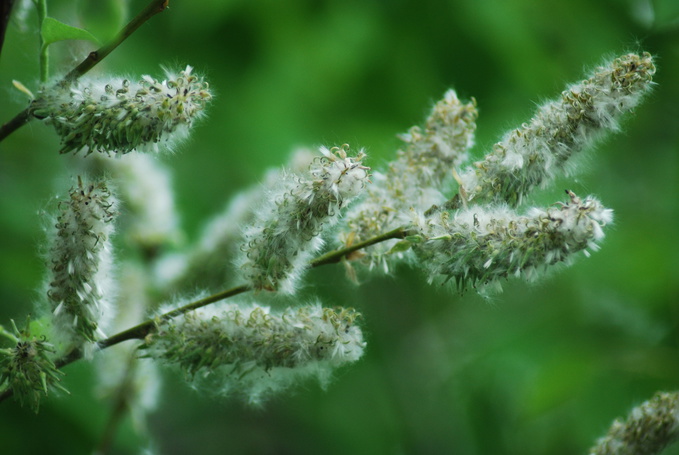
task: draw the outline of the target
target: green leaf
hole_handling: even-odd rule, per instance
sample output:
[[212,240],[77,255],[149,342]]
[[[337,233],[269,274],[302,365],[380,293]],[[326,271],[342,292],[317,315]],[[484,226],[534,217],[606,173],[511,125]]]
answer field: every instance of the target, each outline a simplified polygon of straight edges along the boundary
[[392,254],[406,251],[411,248],[412,243],[406,240],[402,240],[395,244],[388,253],[388,254]]
[[87,30],[71,26],[63,23],[51,17],[46,17],[43,22],[41,32],[43,40],[44,46],[51,44],[58,41],[69,40],[86,40],[99,44],[99,40]]

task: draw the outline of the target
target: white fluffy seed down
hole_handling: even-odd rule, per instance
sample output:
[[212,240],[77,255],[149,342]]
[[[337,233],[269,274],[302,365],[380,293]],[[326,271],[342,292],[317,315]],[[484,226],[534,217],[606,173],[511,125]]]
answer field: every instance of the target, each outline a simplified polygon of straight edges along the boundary
[[[422,127],[412,127],[407,133],[400,136],[406,145],[397,153],[396,159],[390,162],[385,172],[375,172],[372,177],[372,184],[367,188],[365,197],[350,209],[340,231],[340,240],[346,246],[362,241],[407,224],[411,217],[411,211],[424,212],[433,205],[445,202],[445,191],[453,179],[453,170],[467,160],[467,151],[473,144],[477,113],[475,101],[464,103],[458,98],[454,90],[448,90],[442,99],[435,104]],[[365,249],[363,261],[371,267],[377,266],[388,272],[389,265],[386,254],[395,242],[385,242]]]
[[266,204],[260,208],[256,219],[244,234],[244,242],[241,247],[241,269],[246,280],[256,290],[293,292],[295,282],[300,276],[312,254],[320,249],[323,243],[321,236],[322,230],[336,223],[343,208],[360,193],[368,181],[368,168],[360,164],[364,156],[362,151],[355,157],[347,157],[347,146],[342,148],[321,148],[322,155],[314,160],[304,175],[286,174],[277,187],[271,191]]
[[502,202],[514,206],[518,205],[528,193],[538,186],[543,186],[555,176],[563,172],[572,156],[596,143],[605,133],[617,129],[620,118],[634,108],[653,85],[652,80],[655,69],[651,55],[645,52],[641,55],[629,54],[619,57],[599,68],[587,79],[566,89],[559,99],[551,101],[541,106],[535,116],[527,123],[507,134],[482,161],[475,163],[461,174],[460,179],[462,188],[451,208],[460,208],[467,201],[479,204],[490,202]]
[[53,312],[56,327],[60,327],[59,333],[64,334],[69,341],[77,344],[94,341],[103,336],[102,330],[111,318],[112,280],[111,272],[112,258],[110,237],[114,231],[113,222],[116,212],[116,202],[104,180],[85,182],[78,177],[77,185],[72,188],[68,199],[60,204],[61,211],[56,224],[57,233],[54,237],[51,251],[50,266],[52,276],[47,293]]
[[521,276],[528,279],[534,279],[549,266],[561,262],[569,262],[576,252],[599,249],[597,244],[604,236],[602,227],[612,221],[612,211],[603,207],[599,201],[591,197],[582,200],[569,190],[570,202],[546,209],[533,208],[524,216],[520,216],[506,206],[496,208],[474,207],[460,211],[453,215],[449,212],[441,212],[416,222],[422,242],[413,245],[419,263],[426,271],[431,281],[442,277],[444,281],[453,280],[460,292],[471,286],[497,284],[499,279],[511,276]]
[[304,147],[298,147],[293,150],[285,168],[271,168],[264,175],[261,183],[235,195],[222,210],[206,223],[194,246],[183,253],[173,255],[158,263],[157,271],[160,278],[173,293],[199,288],[209,290],[219,290],[232,279],[233,274],[230,266],[238,255],[240,243],[242,239],[242,227],[251,224],[257,217],[259,210],[268,199],[271,189],[277,188],[287,169],[294,173],[304,172],[318,155],[317,151]]
[[244,304],[231,303],[202,308],[160,324],[156,333],[148,336],[142,349],[145,355],[181,367],[195,385],[207,387],[222,395],[236,394],[244,397],[253,405],[270,395],[304,379],[316,377],[324,385],[329,379],[333,370],[345,364],[354,362],[361,357],[365,345],[360,328],[354,324],[359,315],[354,309],[324,308],[317,304],[275,312],[257,304]]
[[117,184],[117,194],[125,208],[125,216],[121,219],[122,229],[130,242],[144,249],[152,250],[156,248],[177,242],[181,237],[179,226],[179,219],[175,206],[171,175],[168,168],[156,156],[140,153],[131,153],[124,156],[109,157],[98,153],[94,161],[88,160],[109,175]]
[[124,154],[134,150],[157,151],[161,143],[171,148],[172,142],[187,137],[192,122],[203,114],[206,104],[211,98],[208,84],[193,74],[193,69],[189,65],[177,74],[167,72],[165,80],[159,81],[147,75],[136,83],[126,79],[102,79],[85,77],[66,85],[60,85],[43,89],[31,108],[32,115],[53,125],[62,142],[61,153],[84,151],[88,154],[94,152]]

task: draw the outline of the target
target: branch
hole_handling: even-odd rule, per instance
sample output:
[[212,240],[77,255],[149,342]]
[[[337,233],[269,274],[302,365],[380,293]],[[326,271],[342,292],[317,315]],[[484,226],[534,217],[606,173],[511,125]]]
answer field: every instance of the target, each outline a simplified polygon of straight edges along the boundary
[[6,31],[11,13],[14,2],[14,0],[2,0],[0,3],[0,53],[2,50]]
[[[241,285],[193,302],[152,319],[146,321],[97,343],[99,349],[102,350],[125,341],[137,339],[143,339],[153,331],[158,322],[172,319],[188,312],[251,290],[250,285]],[[329,264],[337,263],[354,252],[359,250],[388,240],[405,238],[408,234],[408,229],[401,227],[351,246],[329,252],[309,262],[309,269]],[[76,361],[83,357],[83,352],[79,349],[75,349],[55,362],[55,366],[59,369]],[[0,393],[0,403],[12,395],[12,389]]]
[[309,267],[313,268],[324,265],[339,262],[344,258],[354,252],[381,242],[393,239],[403,239],[408,235],[408,231],[405,228],[401,227],[343,249],[331,251],[313,260],[309,263]]
[[135,339],[142,339],[150,333],[158,321],[168,320],[190,311],[225,299],[245,292],[251,289],[246,285],[242,285],[210,296],[188,304],[184,306],[164,314],[154,319],[148,320],[136,326],[115,335],[98,343],[99,349],[104,349],[124,341]]
[[[91,52],[77,67],[72,70],[60,81],[56,84],[71,83],[92,69],[96,64],[100,62],[147,21],[152,17],[168,8],[169,0],[151,0],[147,7],[143,10],[119,32],[117,36],[108,43],[96,50]],[[30,107],[15,116],[14,118],[0,127],[0,142],[30,120]]]
[[[135,339],[142,339],[148,335],[153,329],[158,321],[168,320],[188,312],[248,291],[252,289],[247,285],[241,285],[221,292],[193,302],[164,314],[154,319],[148,320],[136,326],[112,336],[109,338],[98,343],[99,349],[104,349],[124,341]],[[309,268],[313,268],[328,264],[337,263],[343,258],[360,249],[388,240],[400,238],[405,238],[407,231],[403,228],[399,228],[349,247],[329,252],[309,262]],[[56,362],[59,367],[78,359],[74,358],[62,363]]]
[[168,8],[169,0],[152,0],[144,10],[143,10],[124,27],[114,39],[97,50],[91,52],[85,60],[65,76],[64,81],[71,82],[79,78],[93,68],[96,64],[102,60],[138,29],[142,25],[152,17]]
[[9,135],[29,121],[30,117],[30,108],[26,108],[12,119],[0,127],[0,141],[4,140]]

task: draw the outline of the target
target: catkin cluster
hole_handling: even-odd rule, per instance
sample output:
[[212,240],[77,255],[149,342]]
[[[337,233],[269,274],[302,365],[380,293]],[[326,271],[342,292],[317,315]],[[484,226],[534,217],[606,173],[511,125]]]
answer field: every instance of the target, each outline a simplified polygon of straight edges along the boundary
[[483,160],[472,165],[460,176],[461,188],[456,198],[451,201],[450,208],[459,208],[467,201],[482,203],[504,202],[512,206],[518,205],[535,187],[543,185],[565,169],[566,164],[573,155],[591,146],[608,131],[617,129],[620,117],[635,107],[650,89],[655,69],[651,55],[645,52],[641,55],[626,54],[599,68],[587,79],[566,89],[559,98],[543,105],[529,122],[508,133]]
[[360,193],[368,181],[368,168],[360,164],[365,155],[361,151],[354,157],[347,156],[348,146],[330,149],[320,148],[322,155],[314,160],[304,175],[290,174],[281,179],[277,188],[271,192],[267,206],[261,207],[256,220],[246,229],[242,248],[241,269],[246,280],[255,290],[283,291],[290,293],[294,290],[294,285],[313,253],[317,251],[323,243],[321,236],[323,229],[333,225],[339,219],[341,209]]
[[[390,265],[406,259],[425,270],[430,280],[441,277],[456,284],[460,291],[472,286],[496,283],[499,278],[517,276],[532,279],[549,265],[568,260],[576,252],[586,248],[594,249],[603,236],[602,227],[612,219],[611,213],[592,197],[581,200],[569,192],[571,201],[559,208],[521,210],[520,203],[537,187],[544,186],[557,175],[566,171],[573,154],[591,146],[609,131],[616,130],[621,117],[633,109],[650,90],[655,69],[650,53],[624,55],[596,69],[589,78],[566,89],[559,98],[542,105],[531,120],[509,133],[480,161],[464,167],[472,144],[477,114],[474,101],[464,105],[451,90],[434,107],[423,129],[413,128],[403,138],[407,143],[384,173],[376,172],[366,197],[352,207],[341,228],[340,241],[347,246],[401,227],[407,238],[400,242],[394,240],[370,247],[352,257],[371,268],[379,264],[387,272]],[[453,197],[446,196],[452,183],[458,185]]]
[[169,146],[168,141],[186,138],[193,120],[200,116],[211,97],[208,84],[193,73],[192,67],[188,66],[177,74],[168,73],[165,80],[159,81],[145,74],[139,82],[132,82],[128,79],[84,79],[43,89],[31,108],[32,115],[53,125],[62,142],[61,153],[84,151],[88,154],[94,152],[123,154],[140,149],[158,149],[159,142]]
[[254,304],[248,305],[228,304],[221,307],[198,310],[159,324],[157,331],[148,337],[142,348],[147,356],[163,360],[181,367],[191,379],[199,383],[209,382],[222,394],[241,394],[253,403],[304,378],[317,376],[322,382],[327,381],[332,370],[344,364],[358,360],[363,352],[364,344],[361,331],[354,323],[360,315],[352,309],[329,309],[316,305],[288,308],[281,312],[273,312],[269,308]]
[[453,213],[445,211],[422,219],[419,232],[420,240],[412,245],[418,261],[426,271],[430,282],[440,277],[445,281],[452,280],[461,292],[469,286],[485,285],[510,276],[533,279],[549,266],[562,262],[568,262],[576,253],[588,249],[597,250],[597,244],[604,236],[602,227],[612,221],[612,211],[603,207],[593,196],[582,200],[569,190],[570,202],[547,209],[532,208],[525,216],[519,216],[507,208],[486,209],[475,207]]
[[[461,102],[453,90],[449,90],[439,102],[435,104],[423,127],[412,127],[407,134],[400,136],[406,145],[398,151],[396,160],[390,162],[385,172],[373,172],[372,178],[373,184],[367,188],[365,197],[349,211],[340,234],[340,239],[344,245],[348,246],[410,223],[412,209],[422,212],[446,200],[445,191],[452,179],[454,169],[467,159],[467,151],[473,144],[477,113],[474,99],[468,103]],[[388,242],[366,248],[364,260],[372,267],[379,266],[388,272],[389,264],[385,255],[393,244]]]
[[[113,372],[102,369],[104,393],[146,401],[143,409],[152,409],[157,391],[155,370],[137,362],[136,354],[180,367],[194,385],[208,385],[223,395],[238,393],[254,404],[304,378],[315,377],[326,383],[333,369],[361,358],[365,346],[356,310],[308,305],[276,311],[256,303],[230,303],[195,309],[199,301],[157,316],[155,320],[142,323],[152,286],[164,281],[172,294],[197,285],[222,286],[232,254],[245,284],[233,289],[293,293],[301,275],[351,201],[355,201],[338,230],[342,248],[364,242],[348,254],[346,250],[327,253],[333,259],[360,260],[369,267],[388,271],[393,263],[407,259],[424,270],[429,280],[455,283],[458,290],[496,284],[502,279],[515,276],[531,280],[552,265],[569,262],[576,253],[596,250],[613,213],[592,196],[581,199],[568,190],[568,201],[545,208],[521,208],[526,196],[566,170],[572,156],[596,142],[606,132],[616,129],[620,118],[635,107],[650,89],[655,68],[650,54],[626,54],[597,69],[588,79],[567,88],[559,98],[542,105],[530,121],[510,132],[481,160],[469,166],[469,151],[474,142],[477,113],[475,101],[463,102],[449,89],[424,122],[400,137],[405,143],[385,170],[370,176],[363,151],[349,157],[348,146],[320,149],[320,154],[298,153],[293,170],[271,172],[262,188],[241,196],[207,226],[197,247],[178,256],[178,272],[162,274],[122,263],[119,329],[132,325],[149,328],[141,346],[128,346],[112,354]],[[29,111],[53,126],[61,139],[62,151],[123,155],[136,150],[154,150],[186,135],[211,98],[208,84],[188,68],[161,81],[145,76],[136,84],[126,79],[109,80],[85,79],[42,90]],[[58,347],[81,352],[98,341],[112,315],[108,304],[113,301],[110,239],[118,206],[105,180],[79,180],[61,204],[49,260],[50,276],[47,294]],[[99,159],[103,171],[126,184],[120,195],[127,204],[129,236],[149,266],[162,246],[177,238],[178,224],[166,171],[148,156],[131,155],[116,161]],[[677,394],[662,394],[635,410],[626,423],[617,422],[591,455],[652,454],[677,437]],[[15,343],[13,348],[0,350],[0,389],[10,389],[36,410],[42,394],[58,384],[60,374],[50,357],[55,350],[45,339],[31,336],[28,328],[13,335],[2,332]]]
[[110,239],[114,229],[113,222],[116,212],[116,202],[104,180],[88,182],[78,178],[77,184],[71,190],[68,199],[60,203],[61,211],[56,224],[57,229],[50,254],[50,268],[52,277],[48,288],[47,295],[53,312],[55,324],[60,328],[60,335],[65,336],[76,344],[94,341],[102,336],[102,328],[110,318],[111,309],[110,304],[113,290],[111,272],[112,261]]

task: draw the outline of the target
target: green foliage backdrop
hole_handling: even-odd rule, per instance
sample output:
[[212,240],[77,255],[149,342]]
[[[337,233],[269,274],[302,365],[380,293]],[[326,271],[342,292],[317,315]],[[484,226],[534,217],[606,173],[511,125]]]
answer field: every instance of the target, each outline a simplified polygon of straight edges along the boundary
[[[177,374],[167,374],[159,410],[149,418],[149,430],[158,453],[370,454],[582,454],[614,419],[658,390],[679,388],[679,9],[675,0],[472,1],[348,0],[206,0],[199,2],[172,0],[169,9],[145,25],[94,71],[128,75],[161,75],[159,64],[181,67],[188,63],[207,76],[216,94],[208,115],[178,152],[161,157],[172,168],[186,242],[196,237],[203,222],[240,190],[258,183],[267,167],[282,165],[295,145],[349,145],[366,148],[373,168],[388,161],[399,144],[395,135],[422,121],[431,104],[452,86],[464,100],[475,96],[480,112],[474,156],[482,156],[503,132],[527,120],[538,102],[551,98],[607,56],[645,49],[657,56],[656,90],[624,125],[624,129],[581,159],[581,173],[534,197],[536,205],[562,199],[563,189],[597,196],[616,212],[616,221],[599,252],[534,284],[510,281],[501,294],[486,302],[472,292],[463,296],[431,286],[417,272],[402,268],[389,277],[373,278],[358,288],[348,283],[340,266],[311,271],[302,299],[321,298],[329,305],[355,306],[363,313],[368,346],[364,360],[340,372],[326,392],[311,382],[271,401],[262,409],[250,409],[236,400],[216,399],[186,388]],[[0,323],[23,319],[40,296],[44,267],[40,256],[47,220],[39,211],[55,209],[49,198],[67,189],[70,157],[58,156],[58,141],[52,130],[34,121],[0,144]],[[0,450],[4,453],[89,453],[98,443],[111,406],[94,397],[91,366],[81,362],[65,368],[70,397],[49,397],[37,417],[11,400],[0,405]],[[16,21],[10,25],[0,63],[0,122],[4,122],[26,106],[26,98],[11,87],[13,78],[37,90],[37,40],[30,12],[25,29]],[[121,1],[48,1],[52,16],[89,29],[105,39],[125,20]],[[53,45],[53,73],[68,70],[92,49],[87,42]],[[136,453],[147,444],[126,419],[115,442],[115,453]],[[132,15],[143,7],[144,1],[133,0],[128,7]]]

